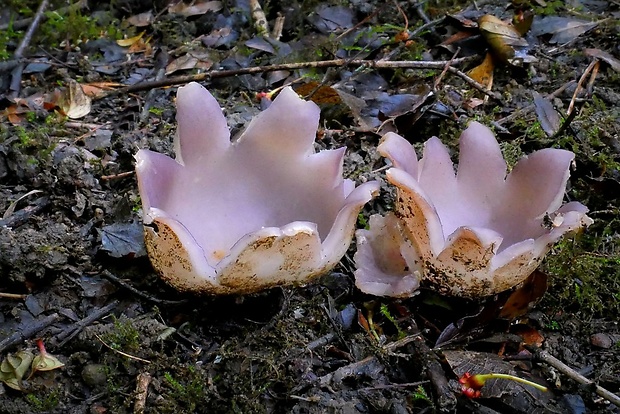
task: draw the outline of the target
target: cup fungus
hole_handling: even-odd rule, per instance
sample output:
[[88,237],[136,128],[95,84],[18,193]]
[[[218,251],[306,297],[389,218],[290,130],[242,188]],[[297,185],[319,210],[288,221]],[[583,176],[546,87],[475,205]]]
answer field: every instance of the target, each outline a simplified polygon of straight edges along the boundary
[[396,212],[371,217],[369,230],[357,230],[356,283],[361,290],[375,295],[405,297],[412,296],[420,283],[445,294],[472,298],[492,295],[518,285],[535,269],[554,243],[567,233],[588,225],[593,221],[586,215],[587,208],[578,202],[570,202],[561,206],[574,153],[558,149],[543,149],[521,159],[507,176],[507,167],[494,134],[486,127],[474,121],[461,135],[459,163],[456,174],[447,149],[436,136],[425,142],[423,158],[418,161],[415,150],[405,139],[393,133],[386,134],[377,149],[393,163],[387,174],[388,181],[397,187]]
[[291,88],[284,89],[269,108],[253,119],[239,138],[231,143],[226,120],[217,102],[209,92],[196,82],[178,89],[177,104],[178,133],[175,142],[176,159],[148,150],[140,150],[136,155],[136,170],[143,209],[146,247],[153,266],[163,279],[181,291],[216,294],[248,293],[279,285],[304,283],[334,268],[349,247],[359,211],[378,191],[378,183],[373,181],[358,186],[342,177],[342,165],[345,148],[315,152],[313,146],[319,119],[319,108],[312,102],[303,101]]

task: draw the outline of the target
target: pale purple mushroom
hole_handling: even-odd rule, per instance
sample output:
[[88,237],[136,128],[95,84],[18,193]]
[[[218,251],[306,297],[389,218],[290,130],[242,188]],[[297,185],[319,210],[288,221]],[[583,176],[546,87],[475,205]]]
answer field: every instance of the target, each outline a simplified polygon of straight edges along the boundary
[[214,294],[247,293],[278,285],[304,283],[334,268],[349,247],[359,211],[378,191],[378,182],[368,182],[355,188],[354,182],[342,178],[342,165],[345,148],[315,152],[313,145],[319,120],[319,108],[312,102],[303,101],[291,88],[285,88],[268,108],[253,119],[238,139],[231,143],[226,120],[217,102],[209,92],[196,82],[178,89],[177,104],[178,135],[175,143],[176,159],[148,150],[140,150],[136,155],[136,169],[143,206],[146,245],[152,264],[161,277],[179,290]]
[[436,289],[441,293],[466,297],[481,297],[504,291],[521,283],[537,267],[544,256],[564,234],[588,225],[593,221],[586,215],[587,208],[578,202],[570,202],[561,206],[574,153],[558,149],[543,149],[521,159],[507,176],[507,166],[493,133],[484,125],[474,122],[461,134],[459,164],[456,174],[447,149],[436,136],[425,142],[423,158],[418,161],[415,150],[405,139],[393,133],[385,134],[377,150],[392,162],[393,167],[387,171],[387,180],[397,188],[396,211],[385,216],[372,216],[369,230],[357,231],[356,284],[361,290],[375,295],[405,297],[413,295],[419,284]]

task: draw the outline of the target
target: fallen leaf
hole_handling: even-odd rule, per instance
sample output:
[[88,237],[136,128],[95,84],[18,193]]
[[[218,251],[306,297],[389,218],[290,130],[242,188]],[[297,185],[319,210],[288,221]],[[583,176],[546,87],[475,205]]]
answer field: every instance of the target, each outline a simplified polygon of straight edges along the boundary
[[169,75],[175,72],[180,70],[197,69],[208,70],[212,66],[212,62],[208,60],[202,60],[198,58],[198,57],[188,53],[172,61],[167,65],[166,70],[166,75]]
[[92,82],[94,83],[81,84],[83,90],[85,94],[91,97],[96,97],[104,95],[107,92],[119,87],[123,86],[122,84],[114,82]]
[[533,99],[534,97],[535,112],[543,130],[549,137],[553,136],[559,130],[561,122],[561,118],[549,100],[543,97],[537,91],[532,91]]
[[135,221],[131,223],[117,223],[103,227],[100,231],[102,244],[101,249],[107,251],[113,257],[123,257],[132,255],[135,257],[145,256],[146,252],[144,244],[143,226],[139,223]]
[[137,35],[130,38],[122,39],[117,40],[116,43],[120,46],[124,47],[128,47],[139,41],[145,33],[144,31]]
[[513,25],[518,32],[519,32],[521,36],[525,35],[530,29],[533,22],[534,14],[532,11],[519,11],[513,18]]
[[522,58],[527,52],[528,44],[526,40],[522,38],[518,30],[510,24],[506,23],[492,15],[484,15],[479,20],[479,27],[482,35],[489,45],[494,55],[500,60],[507,63],[514,64],[518,63],[513,60],[516,57]]
[[148,10],[150,11],[145,12],[129,17],[126,21],[130,24],[137,27],[142,27],[149,26],[154,20],[153,10]]
[[31,375],[38,371],[48,371],[57,369],[66,365],[60,361],[54,356],[48,353],[44,354],[46,355],[40,354],[36,356],[32,362],[32,373]]
[[21,390],[21,381],[30,368],[34,355],[28,351],[20,351],[14,354],[8,354],[4,360],[0,364],[0,381],[4,382],[7,386],[16,390]]
[[341,102],[341,100],[337,90],[328,85],[321,85],[319,82],[313,81],[311,82],[305,83],[295,87],[294,88],[297,94],[318,104],[337,104]]
[[498,317],[511,320],[523,315],[542,298],[547,289],[547,275],[541,271],[535,270],[518,289],[514,291],[506,301]]
[[80,84],[74,80],[70,80],[68,88],[64,89],[57,98],[57,104],[58,106],[66,116],[72,119],[78,119],[87,115],[91,110],[91,98],[85,94]]
[[541,347],[545,339],[543,335],[536,329],[526,324],[521,323],[516,325],[511,326],[511,332],[520,336],[523,344],[537,347]]
[[354,13],[352,9],[342,6],[332,6],[322,5],[317,7],[314,13],[309,16],[308,19],[317,29],[323,33],[330,34],[352,28],[354,25]]
[[467,75],[482,85],[488,90],[491,90],[493,83],[493,74],[495,66],[493,56],[491,53],[487,53],[482,63],[474,68],[467,72]]
[[532,26],[531,33],[536,36],[544,34],[553,34],[549,42],[553,44],[556,43],[564,44],[569,42],[581,35],[597,26],[600,22],[594,22],[581,20],[567,17],[553,16],[548,16],[541,19],[534,19],[534,22]]
[[589,48],[584,50],[587,57],[588,56],[595,57],[600,59],[610,65],[615,71],[620,72],[620,61],[614,57],[609,53],[595,48]]
[[209,1],[203,2],[199,1],[186,4],[182,1],[179,2],[168,7],[168,13],[180,15],[186,17],[197,15],[202,15],[208,12],[216,12],[222,9],[222,1]]

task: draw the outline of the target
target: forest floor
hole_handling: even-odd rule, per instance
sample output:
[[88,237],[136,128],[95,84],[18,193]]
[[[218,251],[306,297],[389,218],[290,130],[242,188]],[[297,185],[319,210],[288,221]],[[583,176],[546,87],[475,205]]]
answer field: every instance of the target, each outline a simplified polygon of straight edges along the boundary
[[[0,5],[0,224],[0,413],[415,413],[419,412],[544,413],[619,412],[620,378],[620,140],[620,4],[615,1],[380,1],[376,0],[263,2],[264,21],[245,0],[169,5],[162,1],[120,0],[112,2],[41,2],[46,9],[37,28],[32,25],[40,2],[10,0]],[[291,83],[300,96],[317,102],[322,112],[316,148],[347,147],[344,175],[358,182],[380,179],[382,195],[367,205],[358,223],[393,206],[376,146],[384,132],[396,131],[418,147],[434,134],[456,152],[459,133],[474,119],[494,129],[509,164],[537,149],[553,147],[574,151],[575,161],[565,199],[585,203],[594,222],[587,230],[556,245],[531,279],[525,299],[509,313],[499,311],[514,292],[476,300],[442,297],[427,289],[409,299],[378,298],[361,293],[354,285],[353,246],[334,271],[303,287],[282,287],[244,296],[197,296],[179,293],[159,279],[146,256],[133,156],[142,147],[172,155],[176,126],[174,101],[177,87],[198,79],[220,102],[234,137],[261,109],[260,94]],[[546,393],[502,379],[487,383],[476,400],[463,395],[457,379],[465,373],[513,373],[549,387]],[[46,371],[30,371],[40,343],[47,347]],[[483,37],[478,22],[486,14],[498,18]],[[280,33],[271,32],[278,18],[283,19]],[[576,373],[597,384],[579,384]],[[422,62],[404,68],[393,62]],[[564,371],[550,356],[569,366]]]

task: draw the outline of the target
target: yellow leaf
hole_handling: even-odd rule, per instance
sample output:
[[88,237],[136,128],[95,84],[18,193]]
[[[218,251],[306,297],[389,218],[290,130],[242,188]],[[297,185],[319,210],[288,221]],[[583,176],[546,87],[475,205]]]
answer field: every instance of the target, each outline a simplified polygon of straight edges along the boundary
[[122,47],[127,47],[132,45],[137,42],[141,39],[145,32],[144,31],[139,34],[135,36],[130,38],[122,39],[117,40],[117,44]]

